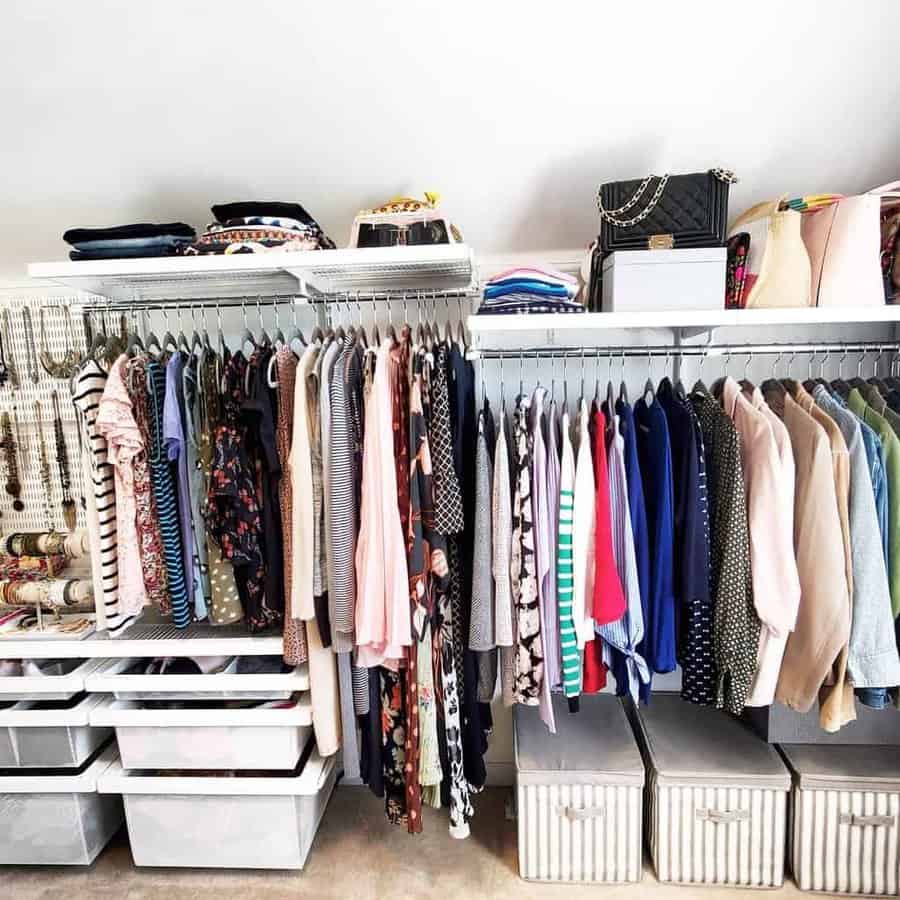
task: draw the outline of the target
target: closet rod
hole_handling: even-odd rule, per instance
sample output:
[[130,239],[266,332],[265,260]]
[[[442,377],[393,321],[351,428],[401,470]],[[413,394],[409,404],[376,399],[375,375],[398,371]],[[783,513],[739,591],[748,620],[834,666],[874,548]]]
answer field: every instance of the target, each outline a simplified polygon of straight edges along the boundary
[[652,357],[700,357],[756,355],[840,353],[900,352],[900,343],[880,341],[864,342],[773,343],[757,344],[651,345],[616,345],[581,347],[501,348],[486,350],[474,350],[469,352],[468,359],[547,358],[586,358],[603,356],[643,358]]
[[[334,303],[353,306],[357,304],[383,302],[430,303],[443,300],[469,299],[476,295],[471,291],[463,288],[450,290],[426,289],[411,289],[388,292],[380,292],[347,290],[311,295],[299,291],[274,294],[249,294],[239,297],[198,297],[143,301],[138,298],[130,301],[112,300],[98,296],[72,303],[71,306],[87,311],[126,312],[136,308],[150,311],[193,307],[232,308],[244,306],[252,307],[259,303],[266,306],[287,305],[310,306],[324,306]],[[57,304],[44,307],[62,309],[67,307]],[[295,304],[295,298],[300,298],[303,302]]]

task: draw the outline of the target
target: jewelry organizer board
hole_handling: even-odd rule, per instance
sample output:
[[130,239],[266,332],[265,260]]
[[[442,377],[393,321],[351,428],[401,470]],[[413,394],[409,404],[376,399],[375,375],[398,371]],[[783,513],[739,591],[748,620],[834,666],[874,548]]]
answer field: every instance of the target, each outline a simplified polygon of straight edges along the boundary
[[[7,367],[14,367],[19,379],[19,387],[14,387],[10,378],[0,388],[0,414],[15,410],[19,434],[14,436],[19,441],[18,456],[24,508],[20,511],[13,510],[13,498],[0,488],[0,532],[66,530],[62,515],[62,497],[54,434],[52,392],[57,390],[71,478],[71,492],[77,511],[76,528],[86,527],[78,424],[69,380],[52,378],[40,364],[41,336],[41,308],[44,316],[45,349],[56,359],[61,359],[74,340],[76,349],[85,349],[84,327],[80,315],[72,309],[70,333],[62,307],[75,305],[75,298],[0,294],[0,315],[6,310],[9,318],[9,335],[4,335],[3,348]],[[29,375],[27,335],[22,312],[26,307],[30,311],[35,343],[34,357],[37,361],[37,381]],[[49,485],[50,515],[48,522],[45,488],[40,472],[39,428],[46,446],[51,476]],[[40,403],[41,423],[36,418],[35,401]],[[5,484],[5,462],[0,469]]]

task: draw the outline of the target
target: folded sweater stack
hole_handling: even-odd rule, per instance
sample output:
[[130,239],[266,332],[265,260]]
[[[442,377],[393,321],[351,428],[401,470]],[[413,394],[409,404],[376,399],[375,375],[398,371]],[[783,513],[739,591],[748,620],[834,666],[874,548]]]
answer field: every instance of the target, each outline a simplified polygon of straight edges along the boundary
[[287,250],[303,250],[334,249],[335,245],[324,233],[319,225],[300,204],[284,202],[247,201],[216,205],[211,210],[216,219],[190,248],[187,253],[202,255],[259,253],[274,249]]
[[70,260],[90,260],[159,257],[182,254],[196,237],[195,229],[184,223],[176,222],[163,224],[139,223],[101,228],[78,228],[66,230],[62,239],[74,248],[70,253]]
[[576,313],[584,312],[584,307],[575,299],[579,289],[577,278],[547,267],[514,267],[497,274],[486,283],[483,298],[477,314],[499,314]]

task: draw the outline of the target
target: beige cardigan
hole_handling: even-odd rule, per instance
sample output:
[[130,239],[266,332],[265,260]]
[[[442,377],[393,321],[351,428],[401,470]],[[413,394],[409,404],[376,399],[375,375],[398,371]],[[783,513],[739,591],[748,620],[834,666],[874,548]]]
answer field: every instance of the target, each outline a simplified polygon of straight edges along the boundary
[[805,713],[813,706],[820,689],[847,645],[850,631],[850,605],[843,548],[843,539],[829,438],[824,428],[790,396],[763,385],[764,396],[772,410],[782,418],[790,436],[796,465],[794,512],[794,543],[801,588],[801,597],[796,626],[788,639],[777,687],[776,699],[788,706]]

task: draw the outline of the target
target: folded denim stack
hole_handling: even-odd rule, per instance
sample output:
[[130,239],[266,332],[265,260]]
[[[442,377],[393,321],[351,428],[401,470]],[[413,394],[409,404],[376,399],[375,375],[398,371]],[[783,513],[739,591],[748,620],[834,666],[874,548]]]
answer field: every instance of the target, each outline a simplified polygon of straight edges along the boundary
[[545,267],[515,267],[497,274],[486,283],[482,302],[478,310],[478,314],[580,313],[585,311],[583,305],[575,299],[578,293],[579,285],[577,279],[564,273]]
[[74,247],[70,254],[70,260],[88,260],[157,257],[182,254],[196,238],[196,232],[191,226],[180,222],[163,224],[139,223],[103,228],[77,228],[67,230],[62,237],[64,241]]
[[335,245],[323,232],[320,226],[298,203],[249,201],[215,205],[211,210],[216,219],[186,252],[199,255],[257,253],[272,250],[303,250],[334,249]]

